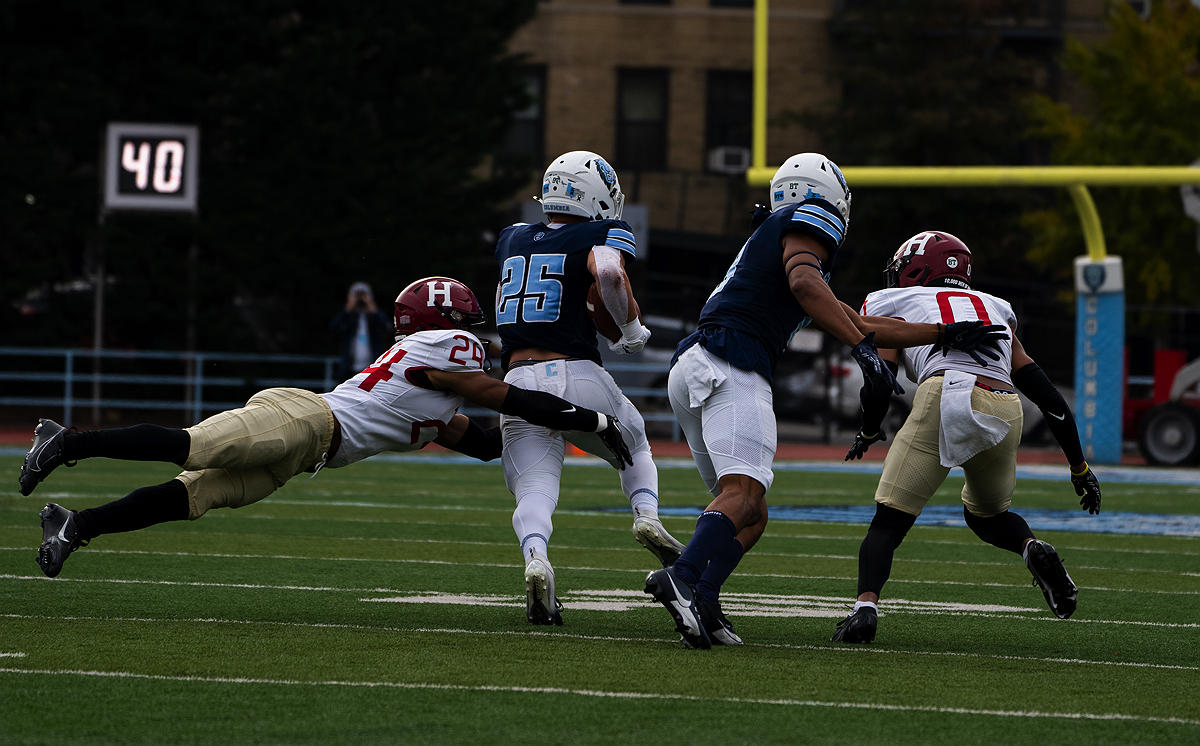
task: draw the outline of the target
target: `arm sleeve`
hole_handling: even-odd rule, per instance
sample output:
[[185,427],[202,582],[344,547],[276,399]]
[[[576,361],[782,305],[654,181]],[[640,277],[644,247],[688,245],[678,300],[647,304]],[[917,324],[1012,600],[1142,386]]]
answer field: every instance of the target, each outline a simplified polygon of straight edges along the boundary
[[[890,408],[891,390],[880,387],[872,394],[867,393],[871,387],[865,385],[860,389],[861,419],[861,432],[865,435],[871,436],[879,433],[882,421]],[[898,372],[899,368],[898,364],[885,360],[884,362],[895,376]]]
[[593,250],[597,272],[597,285],[604,304],[618,326],[623,326],[628,320],[628,298],[624,275],[617,250],[608,246],[595,246]]
[[1051,432],[1062,449],[1069,463],[1076,464],[1084,461],[1082,450],[1074,417],[1064,398],[1036,363],[1030,363],[1021,368],[1013,374],[1012,379],[1015,386],[1039,408]]
[[502,450],[502,440],[500,427],[483,428],[476,420],[469,418],[467,428],[453,449],[465,455],[484,461],[489,461],[501,456]]
[[601,432],[601,422],[607,427],[607,418],[603,418],[595,411],[576,406],[554,395],[540,391],[523,389],[510,385],[508,392],[498,411],[504,414],[520,417],[533,424],[555,430],[566,431]]

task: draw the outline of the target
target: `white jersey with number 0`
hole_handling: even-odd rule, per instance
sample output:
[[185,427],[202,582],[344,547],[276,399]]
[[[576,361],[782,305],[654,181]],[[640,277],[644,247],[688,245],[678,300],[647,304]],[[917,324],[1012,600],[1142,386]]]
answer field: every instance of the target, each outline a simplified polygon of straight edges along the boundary
[[1012,340],[1017,324],[1011,305],[1003,299],[978,291],[944,287],[911,287],[885,289],[868,294],[861,311],[865,315],[898,318],[911,323],[934,323],[949,324],[954,322],[980,320],[985,323],[1005,326],[1010,339],[999,342],[1000,359],[995,361],[986,356],[987,367],[980,366],[968,354],[952,350],[945,356],[930,345],[904,349],[904,361],[909,377],[918,383],[945,370],[955,370],[1000,380],[1011,386]]
[[420,331],[404,338],[383,354],[370,366],[323,396],[341,426],[341,445],[327,467],[341,467],[386,450],[399,451],[417,450],[436,438],[464,401],[461,396],[451,391],[437,391],[424,388],[411,376],[415,370],[434,370],[456,372],[478,371],[483,369],[484,349],[477,337],[470,332],[458,330]]

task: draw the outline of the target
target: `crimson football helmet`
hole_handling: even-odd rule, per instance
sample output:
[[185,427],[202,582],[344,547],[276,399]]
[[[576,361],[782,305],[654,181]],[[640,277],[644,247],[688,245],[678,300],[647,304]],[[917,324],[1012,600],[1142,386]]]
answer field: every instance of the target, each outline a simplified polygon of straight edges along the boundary
[[425,330],[465,329],[483,323],[486,318],[476,297],[468,287],[456,280],[446,277],[428,277],[414,282],[405,288],[397,297],[394,306],[394,316],[397,335],[406,335]]
[[955,287],[970,288],[971,272],[971,251],[961,240],[951,234],[940,231],[930,231],[917,234],[903,243],[896,252],[884,272],[887,288],[937,285]]

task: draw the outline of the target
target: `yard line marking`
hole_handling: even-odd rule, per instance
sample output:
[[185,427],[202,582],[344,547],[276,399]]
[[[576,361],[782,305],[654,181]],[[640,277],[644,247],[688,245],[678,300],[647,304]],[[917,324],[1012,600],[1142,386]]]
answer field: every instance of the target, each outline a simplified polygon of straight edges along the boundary
[[[678,639],[597,635],[526,630],[473,630],[458,628],[401,627],[330,623],[285,622],[281,621],[204,618],[185,619],[169,618],[26,615],[0,613],[0,618],[25,619],[43,621],[82,621],[202,624],[232,624],[324,629],[342,629],[393,633],[456,634],[483,636],[545,637],[589,641],[679,644]],[[961,652],[891,649],[880,647],[747,642],[746,647],[757,647],[859,654],[918,655],[922,656],[978,658],[1045,663],[1079,664],[1191,671],[1200,671],[1200,666],[1192,666],[1125,661],[1097,660],[1053,657],[1017,656]]]
[[662,700],[772,705],[776,706],[874,710],[1030,718],[1109,721],[1149,722],[1200,726],[1200,720],[1114,713],[1061,712],[1029,710],[990,710],[986,709],[807,700],[709,697],[655,692],[630,692],[543,687],[443,684],[420,682],[317,680],[312,681],[239,677],[173,676],[120,671],[0,668],[0,673],[33,675],[73,676],[195,683],[239,684],[285,686],[337,686],[363,688],[390,688],[408,690],[558,694],[604,698]]
[[[188,552],[174,552],[143,550],[109,550],[88,548],[88,554],[136,555],[227,558],[234,559],[266,559],[333,562],[367,562],[503,568],[518,568],[522,565],[503,563],[479,563],[413,559],[338,557],[307,557],[303,556]],[[889,583],[911,583],[915,584],[1010,588],[1026,588],[1028,583],[1008,583],[935,580],[919,580],[890,578]],[[841,581],[855,581],[857,577],[769,573],[738,572],[737,577]],[[1108,592],[1137,593],[1178,596],[1200,595],[1200,591],[1185,591],[1119,588],[1080,585],[1081,590]],[[603,567],[559,565],[559,570],[645,574],[646,569],[634,569]],[[0,575],[0,578],[47,579],[36,576]],[[0,551],[31,551],[26,547],[0,547]]]
[[0,658],[10,657],[11,658],[22,658],[26,657],[26,653],[22,652],[0,652]]

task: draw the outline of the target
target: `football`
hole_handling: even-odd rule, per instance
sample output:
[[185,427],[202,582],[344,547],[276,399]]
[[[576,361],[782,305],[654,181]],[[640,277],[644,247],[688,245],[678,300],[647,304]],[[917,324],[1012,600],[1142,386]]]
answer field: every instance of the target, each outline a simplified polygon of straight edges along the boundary
[[[596,283],[592,283],[588,291],[586,304],[588,315],[598,332],[604,337],[613,342],[619,341],[622,336],[620,329],[604,304]],[[635,311],[640,319],[640,310],[633,300]]]

